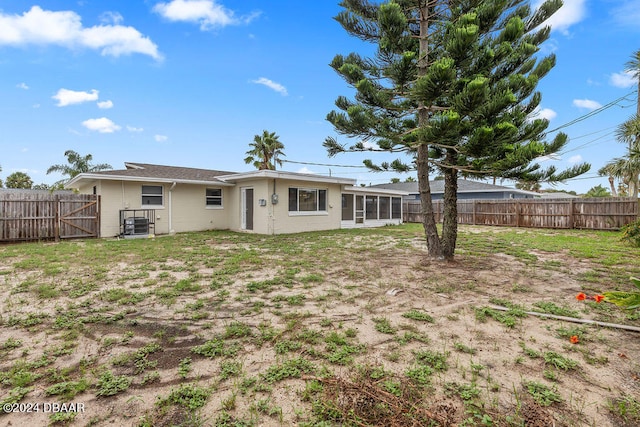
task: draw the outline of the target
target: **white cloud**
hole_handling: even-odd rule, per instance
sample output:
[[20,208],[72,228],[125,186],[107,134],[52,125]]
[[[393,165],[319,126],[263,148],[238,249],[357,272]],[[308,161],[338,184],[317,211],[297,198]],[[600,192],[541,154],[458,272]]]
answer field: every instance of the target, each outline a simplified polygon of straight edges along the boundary
[[167,3],[158,3],[153,7],[153,11],[159,14],[163,17],[171,21],[188,22],[199,24],[201,30],[206,31],[211,29],[244,23],[248,23],[260,14],[255,13],[242,17],[236,17],[233,11],[224,7],[215,0],[172,0]]
[[317,174],[317,173],[311,170],[305,166],[305,167],[300,168],[297,172],[297,173],[308,174]]
[[[583,20],[586,15],[586,0],[565,0],[563,6],[547,20],[543,24],[551,26],[553,31],[559,31],[565,35],[569,35],[569,27]],[[538,0],[533,4],[536,9],[547,0]]]
[[571,157],[566,161],[570,164],[575,164],[581,162],[583,159],[581,155],[575,155]]
[[93,88],[91,92],[79,91],[75,91],[61,88],[52,98],[58,101],[57,106],[61,107],[85,102],[94,101],[98,100],[99,92]]
[[117,12],[108,11],[103,13],[100,16],[100,21],[105,24],[112,24],[117,25],[123,22],[124,18],[121,14]]
[[610,13],[614,21],[619,24],[628,28],[638,30],[638,23],[640,20],[640,0],[616,0],[616,7],[611,8]]
[[637,85],[637,79],[629,72],[624,71],[619,73],[613,73],[610,77],[610,84],[616,87],[621,88],[628,88]]
[[16,85],[16,87],[20,89],[27,90],[29,89],[29,87],[26,83],[22,82]]
[[[33,6],[29,11],[19,15],[11,15],[0,12],[0,45],[23,46],[32,44],[41,45],[57,45],[73,49],[81,47],[99,50],[104,55],[118,56],[138,53],[150,56],[157,60],[162,59],[157,47],[149,38],[142,35],[139,31],[132,27],[117,25],[101,25],[87,28],[83,27],[80,16],[72,11],[52,11],[44,10],[38,6]],[[111,20],[117,19],[112,15]]]
[[283,95],[283,96],[287,96],[288,92],[286,88],[282,85],[269,79],[264,77],[260,77],[259,79],[249,81],[252,83],[259,84],[260,84],[265,86]]
[[361,141],[362,144],[364,149],[369,150],[374,150],[379,148],[376,144],[370,141]]
[[594,110],[602,107],[602,105],[596,101],[591,100],[587,99],[574,99],[573,101],[573,105],[580,108],[586,108],[584,109]]
[[168,137],[164,135],[160,135],[158,134],[153,136],[156,142],[166,142],[168,139]]
[[557,117],[557,113],[553,110],[548,108],[544,108],[537,111],[537,118],[544,119],[546,119],[550,121]]
[[113,103],[111,100],[109,100],[105,101],[97,102],[97,106],[101,109],[108,109],[112,108],[114,104]]
[[143,132],[144,129],[142,128],[138,128],[131,126],[127,125],[126,128],[129,132]]
[[83,126],[90,130],[99,132],[100,133],[114,133],[122,128],[106,117],[94,119],[89,119],[81,123]]
[[546,156],[541,156],[535,159],[537,161],[543,162],[546,161],[558,161],[562,159],[561,156],[556,153],[552,153],[554,154],[544,155]]

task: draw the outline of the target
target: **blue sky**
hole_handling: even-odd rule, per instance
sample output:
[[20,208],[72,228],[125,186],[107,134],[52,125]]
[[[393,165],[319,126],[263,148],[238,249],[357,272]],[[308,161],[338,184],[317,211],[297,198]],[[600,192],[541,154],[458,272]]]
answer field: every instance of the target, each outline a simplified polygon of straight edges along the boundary
[[[351,37],[332,19],[340,11],[337,0],[294,2],[282,0],[50,0],[46,1],[0,0],[0,179],[18,170],[28,173],[35,183],[53,183],[62,177],[45,172],[52,164],[67,163],[63,153],[70,148],[82,154],[92,153],[95,163],[108,163],[118,170],[127,161],[237,171],[251,170],[243,160],[253,137],[266,129],[277,133],[285,146],[286,161],[361,166],[365,157],[378,161],[394,159],[383,154],[345,154],[329,159],[322,145],[326,136],[337,136],[325,118],[338,96],[354,94],[328,65],[336,54],[371,51],[369,46]],[[608,186],[606,178],[596,177],[596,170],[612,158],[623,155],[626,147],[615,141],[614,128],[635,113],[635,82],[623,73],[624,65],[640,46],[640,0],[568,0],[552,21],[553,34],[543,49],[557,55],[557,66],[539,84],[543,97],[541,114],[550,119],[551,130],[628,95],[614,106],[563,129],[572,140],[558,159],[544,161],[562,168],[581,161],[592,163],[592,172],[557,188],[583,192],[597,184]],[[364,184],[384,183],[394,176],[405,179],[407,175],[371,173],[364,169],[284,163],[284,170],[338,175],[353,178]]]

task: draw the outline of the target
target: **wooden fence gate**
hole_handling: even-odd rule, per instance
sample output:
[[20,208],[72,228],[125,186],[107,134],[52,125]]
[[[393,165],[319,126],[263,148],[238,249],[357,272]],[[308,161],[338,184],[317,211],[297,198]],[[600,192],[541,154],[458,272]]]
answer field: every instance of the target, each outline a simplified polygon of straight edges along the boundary
[[74,238],[81,238],[98,237],[99,231],[99,211],[98,206],[99,196],[95,196],[90,199],[82,200],[64,198],[59,200],[59,239]]
[[27,191],[20,191],[0,192],[0,242],[46,240],[55,240],[73,238],[86,238],[99,237],[100,221],[100,198],[96,195],[65,193],[52,193],[40,191]]

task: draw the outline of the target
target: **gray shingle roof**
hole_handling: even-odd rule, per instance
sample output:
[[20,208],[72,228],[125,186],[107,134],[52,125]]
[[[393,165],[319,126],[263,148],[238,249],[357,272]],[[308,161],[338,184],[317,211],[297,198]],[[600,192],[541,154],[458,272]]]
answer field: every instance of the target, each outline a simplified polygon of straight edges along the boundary
[[232,174],[235,172],[193,168],[157,165],[142,163],[134,163],[128,162],[124,164],[128,169],[102,171],[91,173],[96,175],[119,176],[144,177],[149,178],[166,179],[196,181],[218,181],[217,177]]

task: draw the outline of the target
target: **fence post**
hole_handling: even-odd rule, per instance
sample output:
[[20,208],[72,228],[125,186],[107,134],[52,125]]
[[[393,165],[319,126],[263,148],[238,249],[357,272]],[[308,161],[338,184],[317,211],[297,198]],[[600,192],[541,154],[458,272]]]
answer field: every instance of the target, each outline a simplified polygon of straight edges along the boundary
[[476,206],[477,200],[474,199],[472,205],[472,221],[473,225],[477,225],[476,222]]
[[516,215],[516,227],[520,227],[521,225],[521,203],[518,201],[516,201],[516,207],[515,205]]
[[574,206],[574,200],[572,199],[570,199],[570,211],[569,216],[570,214],[569,221],[570,229],[575,229],[575,225]]
[[54,237],[56,242],[60,242],[60,227],[61,229],[60,220],[60,208],[61,210],[60,201],[60,197],[59,195],[55,195],[54,199],[55,219],[55,224]]

